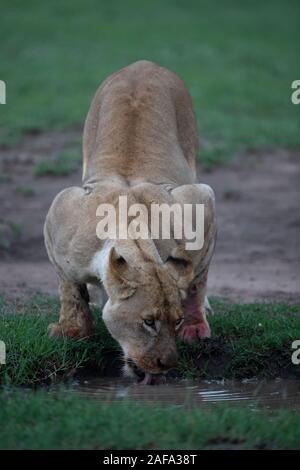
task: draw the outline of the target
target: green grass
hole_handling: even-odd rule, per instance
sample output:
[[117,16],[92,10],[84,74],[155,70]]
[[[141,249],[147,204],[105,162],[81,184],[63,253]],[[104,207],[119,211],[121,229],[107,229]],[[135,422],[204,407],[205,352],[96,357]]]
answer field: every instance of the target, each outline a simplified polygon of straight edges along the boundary
[[[178,372],[179,376],[188,377],[214,378],[285,377],[300,377],[300,367],[291,363],[292,350],[291,345],[293,341],[300,338],[300,325],[299,306],[290,306],[282,304],[248,304],[234,305],[216,300],[213,304],[218,314],[210,318],[210,323],[213,333],[213,338],[192,345],[188,345],[178,342],[181,357]],[[47,332],[48,324],[57,320],[59,307],[57,299],[48,297],[36,297],[27,303],[18,305],[6,304],[3,299],[0,308],[0,339],[6,343],[7,353],[7,364],[0,367],[0,381],[16,385],[34,385],[68,378],[81,368],[88,368],[99,374],[104,370],[115,366],[120,356],[118,345],[111,337],[103,324],[99,310],[95,312],[97,326],[95,335],[91,339],[79,341],[49,338]]]
[[280,410],[270,415],[263,411],[226,407],[217,407],[207,410],[199,408],[186,410],[175,407],[158,408],[126,402],[113,405],[62,393],[55,395],[41,391],[33,393],[0,393],[0,449],[7,449],[179,449],[217,449],[228,448],[251,449],[255,448],[280,449],[298,449],[300,445],[300,411]]
[[10,221],[9,223],[9,227],[10,227],[15,237],[16,237],[20,236],[23,230],[23,227],[21,223]]
[[12,181],[12,175],[8,173],[0,171],[0,184],[2,183],[6,183]]
[[57,316],[59,309],[58,300],[48,297],[41,297],[37,296],[24,305],[16,306],[11,305],[8,307],[3,300],[0,306],[0,339],[6,343],[7,364],[0,367],[0,380],[15,385],[27,384],[33,385],[67,378],[82,366],[87,364],[100,372],[103,366],[106,354],[117,351],[118,347],[107,331],[99,315],[96,316],[97,322],[97,334],[88,341],[81,340],[73,341],[66,338],[62,339],[48,337],[47,328],[50,322],[57,321]]
[[227,160],[236,151],[252,148],[278,147],[300,148],[300,108],[291,104],[291,82],[300,77],[299,51],[300,47],[299,0],[263,2],[256,0],[219,2],[211,0],[171,0],[121,1],[85,0],[42,2],[31,0],[26,2],[3,0],[1,4],[0,30],[1,58],[0,78],[7,84],[7,105],[1,106],[0,125],[0,141],[13,143],[26,131],[65,129],[84,120],[91,100],[100,82],[112,72],[138,59],[150,59],[175,71],[185,80],[191,92],[198,117],[200,133],[203,141],[203,159],[206,164]]
[[65,176],[71,173],[76,170],[81,162],[81,156],[79,152],[75,150],[66,150],[51,160],[49,159],[42,160],[38,162],[35,166],[34,171],[35,175],[39,177],[44,176]]
[[[98,331],[89,341],[47,338],[47,324],[56,320],[59,307],[58,298],[36,296],[27,302],[9,303],[0,297],[0,340],[5,342],[7,350],[7,364],[0,366],[0,423],[0,449],[228,449],[290,449],[299,448],[300,438],[300,410],[275,410],[269,413],[258,407],[246,408],[226,406],[186,409],[171,405],[164,407],[144,405],[125,400],[121,403],[112,403],[81,397],[60,386],[61,391],[48,393],[45,389],[15,390],[17,385],[33,386],[67,379],[83,367],[100,375],[105,367],[109,369],[119,356],[119,348],[107,332],[98,310],[94,312]],[[178,343],[182,359],[178,371],[181,376],[209,378],[231,377],[267,377],[299,375],[300,368],[291,364],[291,343],[300,337],[300,307],[275,303],[234,305],[215,299],[213,305],[217,314],[210,318],[213,335],[212,339],[190,346]]]
[[294,375],[300,377],[300,367],[293,366],[291,362],[292,351],[291,346],[292,342],[300,336],[300,306],[289,306],[281,303],[231,304],[221,301],[216,301],[212,304],[217,314],[209,319],[213,334],[213,338],[186,349],[185,344],[181,349],[182,358],[181,367],[185,374],[198,376],[200,368],[202,378],[247,378],[256,376],[272,377]]
[[30,198],[34,196],[35,195],[35,191],[33,187],[28,185],[23,185],[25,186],[19,186],[16,188],[16,192],[20,195],[26,198]]
[[12,242],[15,241],[20,238],[21,235],[23,231],[23,226],[21,223],[8,220],[0,219],[0,249],[4,250],[8,250],[11,246]]

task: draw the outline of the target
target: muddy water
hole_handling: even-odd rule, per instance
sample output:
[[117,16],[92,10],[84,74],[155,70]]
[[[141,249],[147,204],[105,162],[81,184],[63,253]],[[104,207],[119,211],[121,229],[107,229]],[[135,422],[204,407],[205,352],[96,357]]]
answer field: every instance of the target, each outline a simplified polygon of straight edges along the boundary
[[144,404],[171,405],[186,407],[209,407],[219,404],[241,405],[251,408],[261,407],[269,409],[275,409],[281,407],[295,409],[300,407],[300,381],[294,380],[256,381],[203,381],[199,382],[191,381],[170,381],[166,384],[157,386],[141,385],[135,384],[119,378],[88,378],[79,382],[71,388],[72,392],[104,402],[108,403],[127,401]]

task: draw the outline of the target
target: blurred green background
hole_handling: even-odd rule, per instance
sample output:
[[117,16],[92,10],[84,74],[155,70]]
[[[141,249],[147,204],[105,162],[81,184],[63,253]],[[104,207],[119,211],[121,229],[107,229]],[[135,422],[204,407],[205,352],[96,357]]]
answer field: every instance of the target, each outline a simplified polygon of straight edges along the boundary
[[201,155],[207,163],[225,160],[236,152],[247,149],[283,147],[300,149],[300,107],[291,103],[291,82],[300,77],[300,0],[273,1],[245,0],[163,0],[126,1],[118,0],[28,1],[2,0],[0,22],[0,78],[7,84],[7,104],[0,107],[0,143],[13,144],[26,132],[61,130],[83,123],[91,100],[99,84],[108,74],[138,59],[152,60],[178,73],[185,81],[193,97],[202,143]]

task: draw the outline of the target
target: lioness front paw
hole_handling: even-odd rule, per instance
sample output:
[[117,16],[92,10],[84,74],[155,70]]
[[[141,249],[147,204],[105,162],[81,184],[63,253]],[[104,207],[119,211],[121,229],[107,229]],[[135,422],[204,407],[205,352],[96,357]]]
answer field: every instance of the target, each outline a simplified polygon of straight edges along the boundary
[[192,342],[200,340],[198,339],[210,338],[211,336],[211,331],[209,326],[208,323],[204,322],[198,322],[200,323],[183,325],[181,329],[180,328],[179,336],[183,341],[188,342]]

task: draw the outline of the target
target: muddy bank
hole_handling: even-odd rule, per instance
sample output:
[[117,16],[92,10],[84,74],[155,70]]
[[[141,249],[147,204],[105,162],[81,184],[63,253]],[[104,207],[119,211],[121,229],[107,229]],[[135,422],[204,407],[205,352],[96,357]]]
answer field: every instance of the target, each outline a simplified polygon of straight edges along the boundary
[[[217,167],[210,171],[199,169],[199,181],[210,184],[216,192],[219,228],[218,242],[209,277],[209,294],[243,302],[258,300],[282,300],[294,303],[300,301],[299,277],[300,271],[300,255],[297,246],[300,235],[299,188],[300,175],[299,154],[282,150],[260,152],[249,152],[239,156],[227,167]],[[0,293],[12,298],[31,296],[35,291],[52,294],[57,292],[56,277],[46,255],[43,243],[42,230],[45,215],[54,196],[64,187],[81,184],[81,168],[65,176],[35,176],[35,169],[38,162],[52,160],[64,149],[75,148],[80,151],[81,131],[76,129],[62,134],[45,134],[28,136],[23,142],[13,149],[0,148],[0,171],[3,176],[0,183],[0,257]]]
[[212,172],[203,174],[199,173],[199,180],[209,183],[215,189],[217,201],[219,234],[216,251],[210,271],[209,293],[245,302],[255,300],[274,300],[299,302],[300,298],[299,278],[300,274],[300,253],[298,247],[300,235],[299,189],[300,173],[299,154],[278,150],[263,153],[251,152],[240,156],[228,167],[217,168]]

